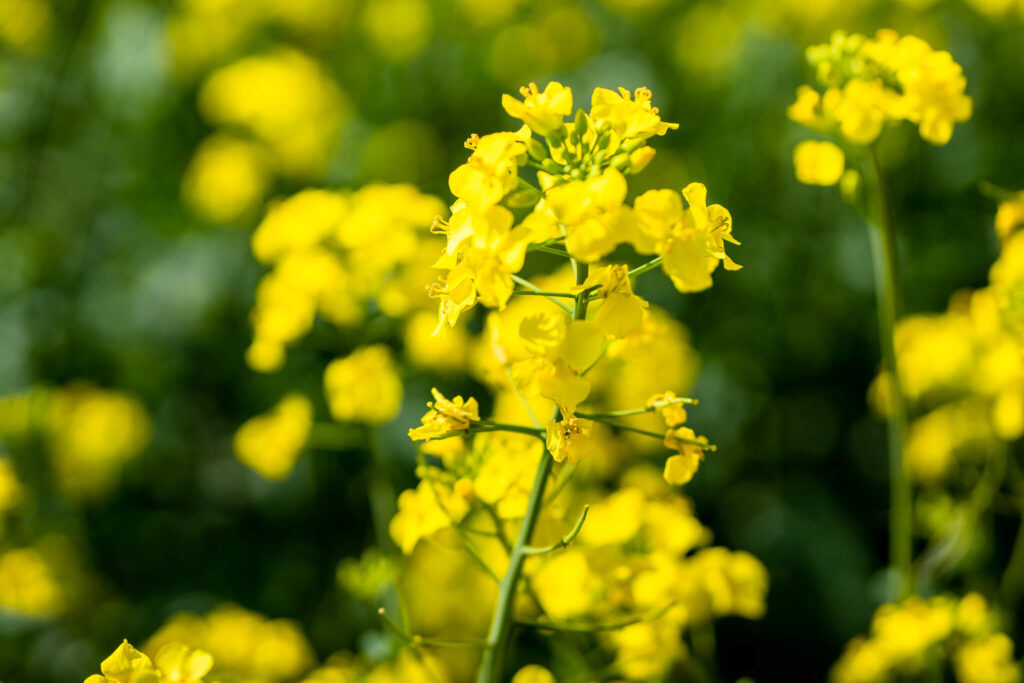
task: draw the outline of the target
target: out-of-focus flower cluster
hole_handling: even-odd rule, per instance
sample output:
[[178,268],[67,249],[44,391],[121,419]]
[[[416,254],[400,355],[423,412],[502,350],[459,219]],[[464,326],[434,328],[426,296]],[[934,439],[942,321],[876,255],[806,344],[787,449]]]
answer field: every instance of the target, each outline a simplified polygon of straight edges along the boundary
[[107,494],[117,483],[125,463],[136,457],[148,445],[152,424],[145,408],[136,398],[121,392],[101,389],[87,384],[72,384],[61,388],[37,387],[23,393],[0,396],[0,440],[10,443],[14,449],[28,448],[36,439],[41,441],[49,461],[54,484],[61,494],[73,500],[84,501],[94,500]]
[[[988,287],[955,293],[945,313],[911,315],[899,322],[895,337],[900,385],[913,411],[905,451],[911,475],[925,488],[917,508],[922,533],[935,539],[960,540],[954,547],[972,546],[978,539],[971,533],[961,533],[964,526],[975,528],[977,519],[989,508],[993,497],[1005,486],[1015,488],[1018,476],[1013,460],[1013,447],[1024,435],[1024,229],[1024,203],[1018,193],[1000,204],[995,220],[1001,246],[999,256],[989,271]],[[887,375],[879,375],[872,388],[873,402],[881,412],[889,410],[891,386]],[[948,552],[951,561],[959,555]]]
[[950,667],[957,683],[1017,683],[1022,679],[1019,663],[1014,660],[1013,641],[1004,633],[1000,632],[998,615],[990,610],[984,598],[979,593],[970,593],[959,599],[945,594],[925,599],[915,596],[897,604],[883,604],[874,615],[869,636],[853,638],[832,670],[831,679],[834,683],[875,683],[911,679],[923,675],[941,678],[945,669]]
[[[874,144],[886,125],[907,121],[917,126],[922,138],[932,144],[943,145],[950,140],[955,124],[967,121],[972,113],[972,99],[964,93],[967,81],[962,69],[948,52],[935,50],[923,40],[912,35],[901,36],[892,30],[882,29],[872,38],[859,34],[834,33],[830,43],[808,47],[807,57],[824,92],[807,85],[798,87],[795,101],[788,109],[789,118],[838,142],[803,141],[793,150],[797,179],[804,183],[818,185],[834,185],[844,176],[846,156],[840,145],[850,150]],[[855,184],[856,169],[850,169],[849,184]]]
[[265,373],[277,370],[285,361],[285,347],[309,333],[317,316],[339,327],[356,327],[366,320],[369,305],[391,318],[401,318],[427,306],[422,286],[417,287],[437,253],[438,243],[423,230],[443,208],[439,201],[407,185],[371,185],[351,193],[308,189],[272,205],[252,237],[252,251],[259,261],[273,268],[259,283],[252,315],[254,338],[246,357],[250,366]]

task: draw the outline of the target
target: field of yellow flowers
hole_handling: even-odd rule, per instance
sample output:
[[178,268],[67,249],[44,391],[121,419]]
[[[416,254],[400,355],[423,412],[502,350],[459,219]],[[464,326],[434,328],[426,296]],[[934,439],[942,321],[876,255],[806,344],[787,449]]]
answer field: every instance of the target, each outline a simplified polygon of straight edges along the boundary
[[0,0],[0,681],[7,683],[792,683],[1021,683],[1024,654],[1024,0],[190,0]]

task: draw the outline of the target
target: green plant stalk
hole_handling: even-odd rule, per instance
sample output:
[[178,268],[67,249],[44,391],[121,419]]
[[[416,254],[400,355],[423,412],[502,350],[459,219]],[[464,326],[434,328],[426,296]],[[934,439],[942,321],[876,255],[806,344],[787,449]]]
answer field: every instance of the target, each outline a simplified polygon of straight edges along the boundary
[[[554,460],[545,447],[538,466],[526,509],[517,538],[509,553],[508,568],[500,583],[497,601],[486,640],[477,676],[477,683],[497,683],[501,680],[504,656],[508,647],[513,625],[513,612],[517,588],[536,524],[541,510],[547,479],[552,469]],[[576,296],[572,316],[575,321],[585,319],[588,302],[586,294],[581,293]],[[587,279],[588,265],[573,262],[577,285],[581,284]],[[556,407],[555,417],[559,414]]]
[[912,553],[912,485],[905,453],[905,441],[907,429],[907,410],[897,370],[894,337],[896,322],[902,314],[903,297],[896,240],[887,193],[876,149],[872,145],[870,152],[871,183],[873,192],[869,209],[869,232],[872,247],[877,304],[879,338],[882,360],[882,369],[889,377],[888,449],[890,493],[889,530],[891,566],[897,570],[899,585],[894,598],[902,599],[913,592]]

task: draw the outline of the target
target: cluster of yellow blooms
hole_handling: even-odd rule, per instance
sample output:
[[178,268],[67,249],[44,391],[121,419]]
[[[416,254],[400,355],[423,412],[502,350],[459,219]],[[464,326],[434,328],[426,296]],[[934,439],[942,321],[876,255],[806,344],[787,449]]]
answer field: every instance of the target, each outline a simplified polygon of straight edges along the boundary
[[[618,674],[633,681],[662,675],[687,654],[680,637],[683,630],[731,613],[755,619],[762,615],[769,576],[761,563],[750,554],[708,547],[711,533],[694,518],[690,503],[668,486],[690,481],[711,445],[687,426],[687,406],[697,402],[665,389],[686,390],[697,365],[684,328],[634,293],[633,282],[643,274],[661,268],[681,293],[708,289],[717,266],[740,268],[725,254],[724,242],[734,242],[728,210],[707,203],[705,186],[693,182],[682,191],[652,190],[627,203],[627,176],[640,172],[655,153],[645,142],[676,127],[662,120],[648,90],[594,90],[590,112],[573,111],[571,90],[551,82],[543,90],[532,84],[522,90],[522,100],[505,95],[504,110],[526,124],[519,130],[469,138],[470,159],[450,174],[449,185],[456,198],[449,220],[436,219],[433,229],[448,238],[436,267],[446,272],[430,293],[439,300],[439,333],[453,326],[478,303],[489,309],[481,337],[473,344],[472,371],[495,395],[489,417],[474,397],[447,397],[436,388],[421,425],[408,433],[423,443],[416,488],[402,492],[389,532],[400,549],[415,560],[425,546],[462,545],[491,577],[522,569],[523,591],[514,600],[520,613],[540,615],[537,628],[597,624],[640,613],[600,639],[615,658]],[[674,451],[661,472],[633,466],[619,479],[626,453],[647,450],[630,440],[645,437]],[[545,274],[527,266],[527,254],[558,257],[569,263]],[[511,542],[526,523],[535,526],[529,560]],[[634,253],[653,257],[637,268],[618,261],[628,243]],[[534,668],[518,674],[516,680],[554,680]],[[580,467],[588,486],[567,487]],[[640,404],[626,411],[605,409],[626,400]],[[622,484],[611,493],[602,492],[601,479]],[[553,490],[542,502],[538,493],[550,477]],[[485,590],[478,599],[482,606],[497,599]],[[594,506],[575,523],[571,522],[583,505]]]
[[209,654],[215,662],[214,673],[223,680],[242,680],[251,683],[282,683],[296,680],[313,667],[315,660],[311,646],[297,623],[286,619],[269,619],[262,615],[231,604],[224,604],[204,615],[184,612],[173,615],[148,640],[142,649],[147,652],[159,653],[176,644],[183,644]]
[[352,193],[308,189],[272,205],[253,235],[252,248],[257,260],[274,268],[259,282],[252,317],[255,337],[246,357],[249,366],[259,371],[270,372],[282,367],[286,346],[307,334],[318,315],[337,326],[352,327],[364,322],[371,304],[388,317],[399,318],[427,305],[423,289],[413,284],[425,274],[437,249],[437,242],[420,234],[443,207],[437,199],[422,194],[410,185],[370,185]]
[[[969,120],[972,110],[972,99],[964,94],[966,80],[961,68],[948,52],[935,50],[924,41],[914,36],[900,36],[892,30],[880,30],[873,39],[857,34],[833,33],[831,43],[808,47],[807,55],[824,93],[804,84],[798,88],[795,101],[787,111],[792,120],[835,140],[849,151],[871,145],[878,138],[886,124],[908,121],[916,125],[923,139],[933,144],[944,145],[950,140],[955,124]],[[827,186],[837,184],[847,173],[844,185],[857,185],[856,169],[846,170],[846,155],[841,147],[832,142],[805,141],[798,144],[793,153],[797,179],[802,183]]]
[[928,673],[936,680],[946,680],[941,672],[948,661],[958,683],[1019,683],[1021,676],[1019,665],[1013,658],[1013,643],[1008,636],[998,630],[998,619],[989,609],[985,599],[977,593],[969,593],[961,599],[943,595],[925,599],[915,596],[897,604],[885,604],[877,610],[872,621],[870,636],[853,638],[830,674],[833,683],[879,683],[906,679]]
[[151,428],[150,419],[144,407],[135,397],[119,392],[97,388],[87,384],[72,384],[65,387],[54,389],[38,387],[25,392],[0,397],[0,439],[16,443],[35,436],[42,437],[49,457],[56,485],[62,494],[73,500],[92,500],[103,496],[115,486],[125,463],[134,458],[148,445]]
[[[511,358],[498,322],[492,326],[490,354],[507,369],[506,386],[525,399],[537,397],[553,402],[560,414],[545,425],[547,448],[557,461],[577,462],[593,449],[593,421],[575,410],[590,396],[592,385],[585,375],[605,357],[611,344],[621,344],[638,332],[643,335],[648,303],[633,292],[633,279],[659,266],[683,293],[710,288],[712,273],[722,261],[727,269],[739,268],[724,252],[724,241],[732,242],[730,213],[719,205],[707,206],[705,186],[693,182],[680,194],[670,190],[652,190],[638,197],[632,207],[625,203],[627,175],[641,171],[655,152],[645,141],[676,126],[662,121],[647,89],[630,92],[595,89],[589,113],[579,110],[571,123],[563,120],[573,111],[571,90],[550,82],[542,92],[534,85],[523,89],[524,101],[505,95],[505,111],[527,123],[521,130],[473,137],[466,143],[473,151],[468,161],[450,174],[449,185],[456,198],[450,221],[436,220],[435,229],[447,235],[447,246],[435,266],[447,271],[431,292],[439,301],[441,325],[455,326],[459,316],[478,302],[502,313],[514,294],[541,295],[517,322],[519,358]],[[676,483],[686,483],[709,445],[682,424],[686,413],[671,406],[692,401],[669,394],[654,397],[639,413],[659,411],[665,419],[664,441],[679,452],[665,472]],[[485,424],[475,412],[438,394],[421,427],[409,433],[416,440],[435,439]],[[576,284],[561,292],[548,292],[519,276],[529,251],[552,253],[571,260],[577,269]],[[656,257],[632,272],[625,264],[600,262],[625,242],[638,253]],[[594,303],[594,316],[576,315],[558,297]],[[539,188],[520,176],[523,165],[535,168]]]
[[252,55],[214,71],[207,77],[199,91],[199,108],[205,119],[212,124],[224,127],[224,131],[214,132],[199,145],[183,179],[183,199],[199,216],[211,222],[229,223],[259,205],[275,175],[304,178],[321,178],[351,109],[347,96],[317,62],[296,49],[283,47],[262,54]]
[[[966,466],[1004,457],[1005,445],[1024,436],[1024,228],[1024,195],[1019,194],[1001,204],[996,219],[996,230],[1001,242],[1001,253],[990,269],[988,287],[953,295],[947,312],[931,315],[914,315],[904,318],[897,327],[895,339],[900,383],[904,394],[921,415],[910,426],[906,452],[913,475],[923,483],[941,483],[957,471],[958,463]],[[875,386],[879,404],[884,410],[888,393],[887,377],[881,376]]]

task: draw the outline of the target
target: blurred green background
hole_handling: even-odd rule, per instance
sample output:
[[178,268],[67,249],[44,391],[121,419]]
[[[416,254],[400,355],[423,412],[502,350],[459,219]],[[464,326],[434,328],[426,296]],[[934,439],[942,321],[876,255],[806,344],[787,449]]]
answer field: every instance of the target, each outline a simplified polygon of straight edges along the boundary
[[[921,36],[962,63],[976,112],[944,148],[926,145],[909,126],[891,131],[883,138],[910,312],[942,310],[954,290],[983,285],[998,248],[991,229],[995,203],[978,193],[979,179],[1015,189],[1024,186],[1024,4],[1004,0],[804,1],[526,0],[210,0],[0,0],[0,396],[89,384],[136,396],[152,421],[151,439],[98,494],[68,496],[47,468],[39,439],[3,442],[25,491],[0,531],[0,553],[34,546],[57,563],[65,595],[41,619],[8,609],[0,613],[0,679],[61,683],[84,678],[122,637],[142,642],[177,610],[206,611],[224,602],[300,622],[319,660],[337,649],[372,649],[377,615],[336,581],[337,564],[374,544],[362,431],[346,431],[351,448],[309,449],[284,483],[267,482],[235,460],[231,438],[239,425],[297,387],[322,404],[321,368],[369,337],[317,331],[276,374],[257,375],[244,364],[254,290],[263,268],[252,258],[248,242],[266,201],[310,186],[355,188],[370,181],[408,181],[448,202],[447,173],[465,159],[468,135],[518,127],[499,107],[500,94],[554,78],[573,88],[580,106],[594,87],[649,86],[663,118],[681,127],[656,141],[658,155],[632,191],[702,182],[733,213],[741,270],[702,294],[680,296],[662,283],[644,281],[640,292],[684,321],[701,358],[699,428],[720,446],[685,491],[720,544],[753,552],[773,577],[764,620],[724,619],[716,627],[721,680],[820,681],[848,638],[862,631],[883,595],[887,504],[884,424],[868,411],[865,396],[878,364],[870,253],[865,229],[835,192],[798,185],[792,174],[791,147],[806,135],[784,117],[796,87],[810,78],[802,50],[838,29],[871,33],[882,26]],[[432,377],[412,373],[401,417],[378,432],[391,483],[399,490],[411,484],[414,449],[404,431],[418,420]],[[977,532],[976,550],[954,589],[1005,563],[1015,520],[999,519]],[[288,55],[298,72],[246,81],[226,68],[263,55]],[[219,141],[239,145],[237,155],[203,158]],[[0,402],[0,424],[14,421],[15,404]],[[210,82],[237,76],[217,99]]]

